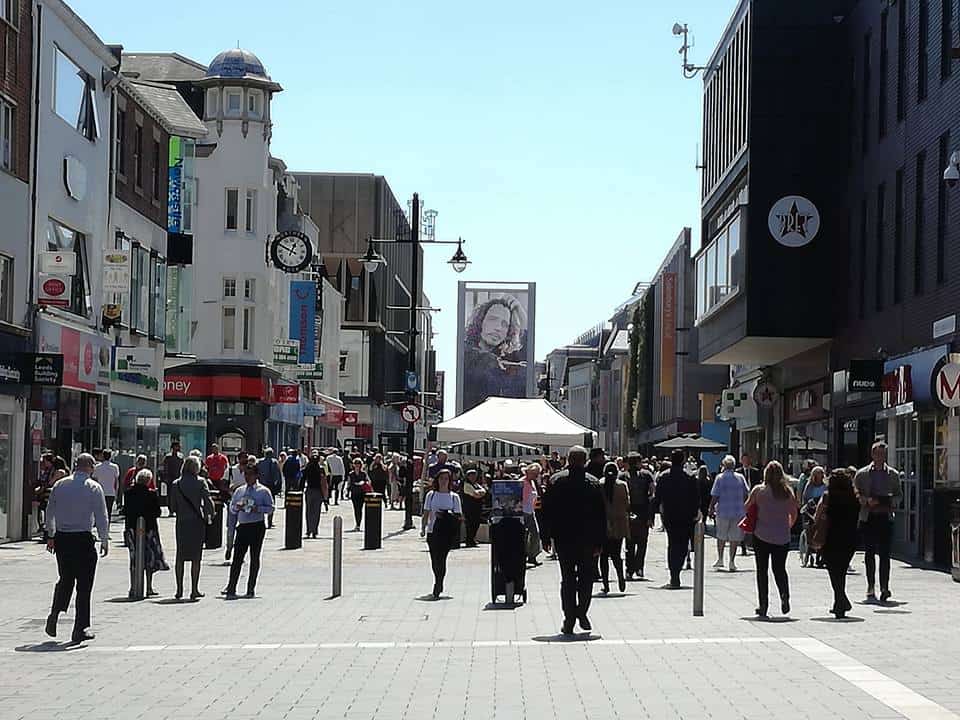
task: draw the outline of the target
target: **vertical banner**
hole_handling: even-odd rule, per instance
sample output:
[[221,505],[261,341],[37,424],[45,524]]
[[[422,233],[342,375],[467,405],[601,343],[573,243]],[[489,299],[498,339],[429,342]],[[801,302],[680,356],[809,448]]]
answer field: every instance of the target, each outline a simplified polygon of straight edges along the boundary
[[534,323],[535,319],[535,283],[474,283],[460,282],[459,287],[458,318],[458,339],[457,414],[462,413],[478,405],[490,397],[524,398],[535,397]]
[[676,301],[676,294],[677,274],[672,272],[662,273],[661,324],[660,367],[660,396],[671,397],[675,395],[675,380],[677,359],[676,352],[676,330],[677,324]]
[[182,183],[183,161],[180,137],[172,136],[169,143],[168,156],[168,202],[167,219],[168,233],[181,233],[182,221]]
[[316,282],[298,280],[290,282],[290,338],[300,340],[299,355],[299,363],[304,364],[315,365],[316,361]]

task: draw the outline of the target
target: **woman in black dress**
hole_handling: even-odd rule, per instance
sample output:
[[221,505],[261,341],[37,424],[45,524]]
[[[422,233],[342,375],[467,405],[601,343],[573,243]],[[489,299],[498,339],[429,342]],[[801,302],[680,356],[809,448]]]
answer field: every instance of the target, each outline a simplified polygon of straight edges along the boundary
[[822,555],[827,567],[834,596],[834,602],[830,612],[841,620],[852,606],[845,592],[846,573],[857,546],[857,525],[860,506],[854,492],[850,473],[844,469],[838,469],[831,472],[827,491],[823,495],[816,511],[812,544],[818,549],[822,548]]

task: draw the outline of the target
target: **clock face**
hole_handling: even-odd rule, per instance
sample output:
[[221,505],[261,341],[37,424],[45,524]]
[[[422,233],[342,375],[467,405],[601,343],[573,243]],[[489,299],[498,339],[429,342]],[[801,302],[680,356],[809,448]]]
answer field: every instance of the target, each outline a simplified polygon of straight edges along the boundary
[[271,258],[275,266],[287,273],[296,273],[301,271],[309,265],[313,255],[312,243],[306,235],[298,231],[286,231],[277,235],[271,243]]

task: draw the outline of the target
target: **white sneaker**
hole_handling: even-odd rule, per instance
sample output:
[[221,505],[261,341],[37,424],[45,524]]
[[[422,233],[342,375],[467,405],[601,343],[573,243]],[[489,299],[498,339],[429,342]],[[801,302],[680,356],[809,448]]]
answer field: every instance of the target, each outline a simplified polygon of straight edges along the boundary
[[736,572],[737,568],[734,561],[732,559],[729,564],[729,572]]
[[723,566],[723,562],[722,558],[718,558],[718,560],[714,563],[712,567],[715,568],[722,568]]

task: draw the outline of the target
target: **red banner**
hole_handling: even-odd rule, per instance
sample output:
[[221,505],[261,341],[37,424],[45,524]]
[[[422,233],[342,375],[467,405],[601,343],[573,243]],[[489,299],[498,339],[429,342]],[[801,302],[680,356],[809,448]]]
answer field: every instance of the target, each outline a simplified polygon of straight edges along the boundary
[[675,379],[677,359],[676,352],[676,328],[677,324],[676,291],[677,275],[672,272],[666,272],[662,274],[660,366],[660,396],[671,397],[675,394]]
[[269,402],[268,383],[266,378],[231,375],[209,376],[193,376],[166,374],[164,382],[164,400],[218,397],[236,399],[250,399]]
[[295,404],[299,402],[299,393],[300,389],[299,385],[281,385],[277,384],[272,386],[272,402],[278,404]]

